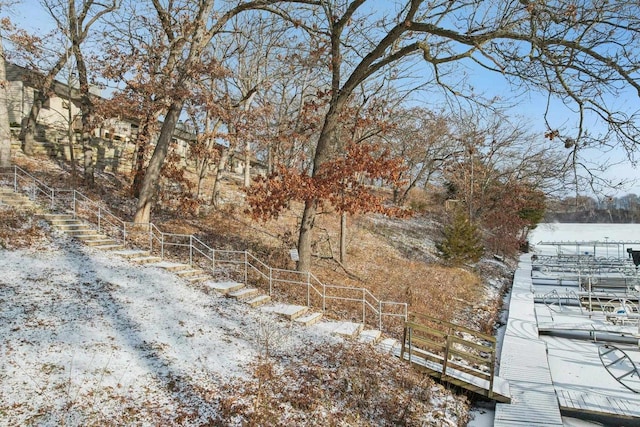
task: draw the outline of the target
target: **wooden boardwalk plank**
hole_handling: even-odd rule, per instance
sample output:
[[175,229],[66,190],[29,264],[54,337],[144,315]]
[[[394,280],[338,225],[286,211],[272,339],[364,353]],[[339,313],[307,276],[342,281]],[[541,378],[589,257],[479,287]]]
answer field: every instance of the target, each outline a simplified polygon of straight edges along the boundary
[[543,425],[548,426],[563,426],[560,409],[552,382],[547,359],[546,344],[539,339],[530,272],[530,256],[525,255],[521,258],[519,267],[515,274],[509,310],[509,317],[501,351],[499,375],[508,381],[512,398],[511,404],[496,404],[494,427],[529,426]]
[[635,401],[597,394],[578,391],[560,390],[558,396],[561,409],[575,411],[579,411],[592,414],[604,415],[611,414],[624,418],[640,418],[640,408]]
[[[559,337],[545,335],[543,341],[537,336],[554,332],[570,331],[581,337],[604,333],[623,333],[629,328],[619,325],[612,325],[600,319],[601,315],[588,317],[582,314],[579,308],[559,306],[550,307],[541,303],[535,304],[531,279],[527,277],[528,262],[526,254],[521,260],[513,285],[514,302],[510,306],[509,318],[502,348],[499,374],[510,382],[512,405],[496,404],[495,426],[540,425],[561,425],[560,411],[594,415],[620,420],[632,420],[640,426],[640,398],[636,394],[628,393],[606,374],[604,366],[600,375],[598,369],[601,363],[597,356],[597,343],[579,340],[569,340]],[[584,368],[594,373],[593,383],[579,383]],[[547,408],[544,414],[539,412],[539,408]]]

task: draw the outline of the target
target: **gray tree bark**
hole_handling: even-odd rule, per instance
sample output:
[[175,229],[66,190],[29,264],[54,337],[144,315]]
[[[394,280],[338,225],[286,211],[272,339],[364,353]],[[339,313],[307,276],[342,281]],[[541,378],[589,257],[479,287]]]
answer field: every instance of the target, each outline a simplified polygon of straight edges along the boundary
[[11,165],[11,140],[9,116],[7,104],[8,100],[8,94],[6,76],[4,49],[0,37],[0,167],[7,167]]

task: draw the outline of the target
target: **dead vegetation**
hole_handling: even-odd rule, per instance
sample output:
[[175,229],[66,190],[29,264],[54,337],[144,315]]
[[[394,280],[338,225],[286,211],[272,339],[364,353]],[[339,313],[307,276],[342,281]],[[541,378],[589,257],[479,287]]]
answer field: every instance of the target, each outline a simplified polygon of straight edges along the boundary
[[37,220],[32,213],[25,211],[21,211],[6,207],[0,206],[0,248],[7,249],[16,249],[34,246],[47,242],[48,231],[45,223]]
[[225,425],[232,419],[243,425],[265,425],[276,426],[295,425],[322,426],[371,426],[375,425],[432,426],[450,425],[452,419],[457,420],[457,425],[462,426],[468,423],[468,400],[448,397],[433,399],[437,395],[442,395],[442,387],[437,385],[429,378],[364,345],[347,346],[336,344],[308,347],[294,359],[283,361],[278,358],[259,360],[253,367],[253,377],[249,380],[237,380],[224,387],[219,403],[220,412],[216,421]]
[[[504,283],[510,276],[510,267],[506,263],[500,266],[482,261],[474,269],[445,267],[437,262],[433,241],[440,221],[446,214],[438,196],[422,192],[412,195],[412,204],[420,203],[422,213],[410,219],[394,219],[376,215],[362,215],[349,218],[347,230],[347,259],[341,263],[338,259],[340,217],[329,209],[317,217],[312,273],[324,283],[366,288],[383,301],[408,302],[410,311],[427,314],[452,322],[464,322],[466,326],[490,332],[499,311]],[[248,250],[273,268],[294,269],[296,264],[289,258],[289,250],[295,247],[300,209],[295,204],[277,220],[259,223],[246,214],[242,189],[237,181],[230,177],[223,181],[220,199],[228,201],[215,208],[203,203],[194,215],[160,205],[154,212],[153,222],[163,231],[184,234],[193,234],[215,249]],[[132,219],[136,202],[127,195],[128,178],[108,173],[97,175],[95,187],[88,188],[79,186],[79,190],[94,200],[100,201],[117,215],[126,220]],[[44,159],[29,158],[16,153],[15,163],[54,187],[69,188],[73,186],[64,164]],[[203,193],[207,194],[206,182]]]
[[[252,379],[238,379],[214,389],[190,390],[211,409],[210,425],[290,425],[300,419],[311,425],[442,425],[443,420],[457,419],[457,425],[466,425],[469,405],[465,397],[453,398],[439,390],[436,395],[449,397],[431,399],[430,392],[440,387],[422,375],[365,346],[351,346],[310,346],[294,358],[268,354],[254,362]],[[421,216],[409,219],[391,219],[380,216],[361,216],[348,219],[347,260],[338,263],[339,217],[330,211],[318,217],[313,274],[325,283],[366,288],[381,300],[407,302],[411,311],[454,322],[491,334],[501,306],[503,292],[509,276],[510,266],[494,260],[481,262],[474,269],[445,267],[434,262],[433,239],[441,211],[430,203]],[[253,221],[244,212],[241,188],[231,179],[223,187],[223,197],[235,201],[216,208],[201,206],[197,215],[158,208],[153,221],[163,231],[193,235],[217,249],[248,250],[266,263],[277,268],[292,269],[296,266],[289,256],[289,249],[295,247],[297,212],[294,208],[277,221],[262,223]],[[0,246],[7,248],[30,245],[39,240],[47,242],[47,225],[30,215],[0,208]],[[77,188],[127,221],[131,218],[136,203],[126,195],[126,179],[110,174],[98,175],[96,188]],[[69,188],[72,184],[62,166],[48,160],[19,157],[16,163],[43,181],[59,188]],[[174,424],[185,424],[195,413],[190,408],[175,412]],[[180,377],[166,386],[182,394]]]

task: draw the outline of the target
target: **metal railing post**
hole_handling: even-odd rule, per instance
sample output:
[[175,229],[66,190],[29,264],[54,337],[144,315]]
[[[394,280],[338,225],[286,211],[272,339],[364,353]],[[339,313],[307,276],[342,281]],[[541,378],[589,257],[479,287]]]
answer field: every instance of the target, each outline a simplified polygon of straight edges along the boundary
[[248,284],[248,273],[247,268],[248,270],[248,253],[245,249],[244,254],[244,283],[246,287]]
[[273,275],[272,271],[273,271],[272,267],[269,267],[269,293],[270,297],[272,295],[272,291]]
[[18,170],[17,166],[14,166],[14,192],[17,192],[18,190],[18,186],[17,184],[18,180],[17,176],[18,172]]
[[323,314],[326,310],[326,285],[322,284],[323,289],[322,300],[322,308]]
[[193,266],[193,235],[190,235],[189,238],[190,242],[189,249],[189,265],[192,266]]
[[362,320],[363,324],[367,323],[366,322],[366,297],[365,290],[366,289],[362,288]]
[[164,246],[165,244],[164,240],[165,236],[163,232],[161,232],[160,234],[161,236],[161,240],[160,238],[161,244],[161,258],[163,261],[164,257]]
[[211,253],[212,253],[211,257],[212,263],[212,273],[215,273],[216,268],[215,265],[215,249],[212,248]]
[[77,205],[76,190],[73,190],[73,208],[72,206],[73,218],[75,219],[77,215]]
[[101,231],[101,209],[102,208],[98,207],[97,220],[97,224],[98,228],[97,230],[99,234]]
[[148,224],[149,234],[149,248],[150,246],[149,252],[152,253],[153,253],[153,233],[152,224],[150,223]]
[[127,223],[123,222],[123,229],[122,233],[123,245],[126,245],[126,239],[127,235],[126,224]]
[[382,331],[382,302],[383,301],[379,300],[379,330]]
[[411,365],[412,361],[412,327],[409,327],[408,333],[409,337],[409,362]]
[[50,206],[51,211],[53,211],[55,206],[55,189],[52,188],[51,191],[51,208]]

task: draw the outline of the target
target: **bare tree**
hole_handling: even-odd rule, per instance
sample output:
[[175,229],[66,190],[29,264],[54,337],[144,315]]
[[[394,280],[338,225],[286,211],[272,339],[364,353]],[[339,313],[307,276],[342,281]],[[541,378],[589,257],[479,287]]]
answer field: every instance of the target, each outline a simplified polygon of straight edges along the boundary
[[415,108],[392,111],[394,122],[396,126],[385,138],[396,156],[403,158],[406,166],[406,170],[402,177],[406,184],[403,188],[394,188],[394,200],[398,203],[404,203],[412,189],[418,186],[427,186],[433,175],[442,172],[443,165],[453,156],[460,153],[460,147],[452,142],[451,125],[448,118],[423,108],[413,107]]
[[[8,167],[11,163],[11,138],[9,116],[7,103],[9,98],[8,97],[5,62],[4,45],[3,47],[2,37],[0,37],[0,167]],[[5,32],[0,30],[0,35]]]
[[209,65],[216,65],[216,59],[205,55],[208,46],[216,35],[220,33],[235,16],[248,10],[265,7],[276,2],[272,0],[257,0],[239,3],[226,9],[215,9],[215,0],[204,0],[196,4],[187,1],[170,2],[165,5],[159,0],[152,0],[153,7],[167,43],[166,52],[155,52],[150,54],[165,55],[162,75],[166,78],[165,85],[172,89],[172,96],[165,100],[167,107],[159,137],[145,173],[134,219],[135,223],[145,223],[149,222],[152,207],[161,168],[168,151],[177,123],[190,92],[191,85],[204,73]]
[[94,168],[93,149],[91,145],[91,136],[94,126],[93,120],[94,108],[90,91],[89,77],[85,57],[81,48],[81,44],[88,36],[90,27],[98,21],[119,7],[119,0],[98,1],[90,0],[81,0],[78,5],[75,0],[68,0],[66,12],[67,11],[68,36],[70,41],[78,73],[78,79],[80,94],[80,106],[82,114],[82,128],[81,133],[82,137],[84,182],[88,185],[94,185]]
[[[117,6],[117,0],[110,0],[106,2],[90,0],[42,0],[42,6],[47,10],[57,26],[55,37],[45,37],[41,39],[42,45],[35,49],[28,50],[34,54],[27,62],[30,68],[39,73],[33,75],[38,90],[35,95],[29,113],[23,124],[21,134],[24,152],[29,155],[33,154],[37,121],[41,108],[50,95],[56,78],[71,57],[75,57],[80,82],[82,109],[87,111],[83,116],[83,128],[89,124],[91,112],[90,108],[89,85],[84,58],[80,46],[87,40],[90,28],[106,14],[112,12]],[[61,42],[60,46],[45,47],[44,43],[52,40]],[[54,51],[53,59],[47,68],[43,67],[43,59],[52,57]]]
[[[340,128],[339,117],[354,91],[362,82],[376,77],[383,69],[406,60],[423,60],[440,88],[453,97],[474,103],[475,97],[472,88],[462,86],[458,77],[450,78],[466,64],[473,64],[506,77],[513,83],[542,90],[577,108],[580,121],[573,135],[556,134],[566,142],[571,138],[577,150],[583,142],[586,116],[592,112],[609,125],[622,144],[633,144],[639,134],[635,114],[616,113],[606,102],[604,93],[617,93],[628,88],[640,92],[638,74],[638,7],[632,2],[555,1],[549,2],[410,0],[389,5],[389,14],[376,13],[374,2],[363,0],[326,0],[295,13],[290,20],[318,37],[322,37],[330,50],[329,66],[332,74],[331,99],[316,146],[312,176],[321,175],[323,165],[336,154],[334,140]],[[310,198],[305,204],[298,241],[299,258],[298,270],[308,270],[310,266],[312,234],[319,200]]]

